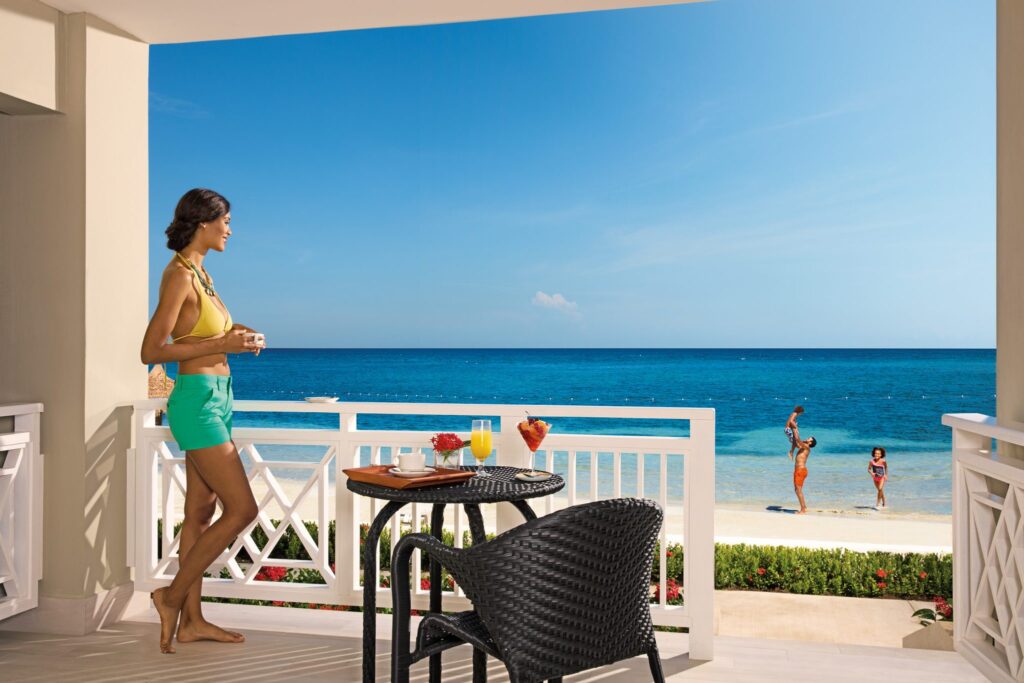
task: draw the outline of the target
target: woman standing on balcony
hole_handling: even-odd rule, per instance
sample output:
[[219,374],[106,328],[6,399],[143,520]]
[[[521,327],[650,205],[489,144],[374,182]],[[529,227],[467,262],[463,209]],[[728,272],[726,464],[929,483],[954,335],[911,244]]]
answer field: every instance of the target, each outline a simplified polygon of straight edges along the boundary
[[[171,432],[186,457],[186,494],[179,548],[179,570],[170,586],[158,589],[151,595],[161,620],[160,648],[163,653],[174,653],[173,640],[176,634],[180,643],[201,640],[242,643],[244,636],[220,628],[206,621],[201,612],[202,574],[257,514],[257,505],[231,435],[233,397],[227,353],[259,353],[261,346],[251,328],[233,322],[202,262],[209,250],[223,252],[232,233],[229,201],[208,189],[191,189],[178,202],[172,223],[166,230],[168,247],[175,253],[163,273],[159,291],[159,302],[142,341],[141,359],[144,364],[179,362],[179,373],[167,404]],[[216,522],[211,524],[218,498],[224,511]]]

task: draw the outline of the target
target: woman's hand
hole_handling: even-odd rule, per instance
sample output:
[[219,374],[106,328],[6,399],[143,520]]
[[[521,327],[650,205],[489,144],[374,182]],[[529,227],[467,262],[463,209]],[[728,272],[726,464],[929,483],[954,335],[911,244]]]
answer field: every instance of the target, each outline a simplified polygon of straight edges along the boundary
[[234,326],[230,331],[225,334],[222,340],[223,351],[226,353],[238,354],[239,353],[258,353],[260,347],[248,336],[252,334],[244,329],[238,329]]
[[[251,334],[258,333],[255,329],[239,323],[234,323],[230,331],[240,330],[246,333]],[[256,356],[258,356],[263,348],[265,348],[265,339],[263,345],[257,345],[254,351],[253,351]]]

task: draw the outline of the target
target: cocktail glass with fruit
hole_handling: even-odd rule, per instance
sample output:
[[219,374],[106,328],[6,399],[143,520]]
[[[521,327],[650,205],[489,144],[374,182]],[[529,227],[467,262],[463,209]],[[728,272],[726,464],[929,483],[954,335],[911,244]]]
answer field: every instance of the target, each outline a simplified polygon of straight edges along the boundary
[[535,454],[549,431],[550,431],[551,425],[543,420],[530,416],[525,420],[521,421],[517,426],[518,430],[530,451],[530,469],[525,475],[532,477],[542,474],[533,469]]

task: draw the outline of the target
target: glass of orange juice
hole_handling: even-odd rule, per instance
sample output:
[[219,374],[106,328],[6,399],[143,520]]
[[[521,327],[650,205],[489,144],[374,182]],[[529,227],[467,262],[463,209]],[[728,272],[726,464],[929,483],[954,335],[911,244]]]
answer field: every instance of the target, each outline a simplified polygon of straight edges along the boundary
[[471,451],[478,464],[477,475],[483,477],[492,476],[483,469],[483,464],[492,452],[493,448],[491,420],[473,420],[472,424],[471,441]]

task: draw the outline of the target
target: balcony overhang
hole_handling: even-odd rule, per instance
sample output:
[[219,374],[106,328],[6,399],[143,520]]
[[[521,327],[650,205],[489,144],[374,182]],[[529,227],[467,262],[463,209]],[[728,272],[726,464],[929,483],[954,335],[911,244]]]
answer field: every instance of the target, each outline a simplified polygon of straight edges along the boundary
[[219,0],[213,3],[202,0],[177,0],[171,3],[160,0],[46,0],[46,4],[64,13],[88,13],[104,20],[151,44],[178,43],[386,27],[437,24],[687,3],[705,0],[535,0],[531,2],[520,0],[437,0],[433,2],[383,0],[303,0],[286,4],[277,0]]

